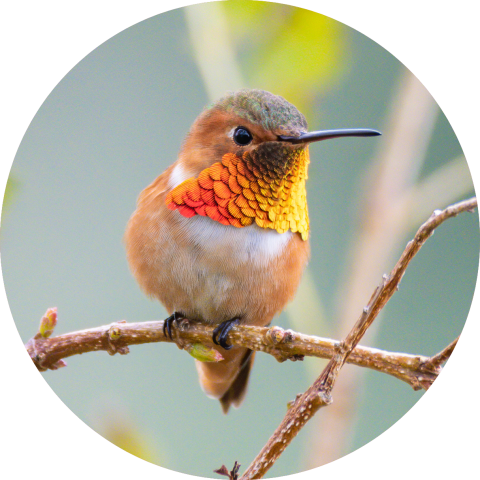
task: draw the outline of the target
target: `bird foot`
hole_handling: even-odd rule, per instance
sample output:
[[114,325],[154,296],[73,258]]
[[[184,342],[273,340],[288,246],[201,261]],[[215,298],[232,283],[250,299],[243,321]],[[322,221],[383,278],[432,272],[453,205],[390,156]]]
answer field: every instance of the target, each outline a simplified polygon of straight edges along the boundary
[[164,320],[163,331],[165,337],[168,337],[173,340],[172,331],[172,325],[175,321],[178,327],[178,322],[184,318],[183,314],[179,312],[174,312],[171,316]]
[[214,329],[212,337],[213,343],[220,346],[226,350],[230,350],[232,347],[232,345],[228,345],[226,341],[228,334],[232,327],[238,324],[240,320],[239,318],[234,318],[223,322]]

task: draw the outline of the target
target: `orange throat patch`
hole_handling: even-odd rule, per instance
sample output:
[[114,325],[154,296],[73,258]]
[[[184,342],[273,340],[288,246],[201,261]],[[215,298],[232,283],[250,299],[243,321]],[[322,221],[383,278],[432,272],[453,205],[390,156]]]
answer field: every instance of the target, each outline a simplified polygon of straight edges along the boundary
[[285,156],[288,160],[280,165],[276,162],[258,158],[254,153],[245,152],[241,159],[232,153],[225,154],[220,162],[216,163],[202,171],[197,178],[187,179],[167,194],[166,203],[169,209],[176,210],[185,217],[192,217],[196,215],[206,216],[225,225],[230,225],[240,228],[256,223],[259,227],[273,229],[282,234],[289,230],[299,233],[304,241],[308,239],[309,225],[305,184],[309,160],[308,148],[293,150],[285,146]]

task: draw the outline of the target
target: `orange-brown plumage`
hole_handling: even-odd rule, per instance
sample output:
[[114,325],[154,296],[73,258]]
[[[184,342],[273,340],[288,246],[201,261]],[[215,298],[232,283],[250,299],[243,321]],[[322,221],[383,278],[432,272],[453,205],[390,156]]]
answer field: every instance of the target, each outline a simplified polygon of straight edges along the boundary
[[[268,325],[272,319],[294,296],[309,256],[308,221],[305,186],[308,163],[308,143],[316,140],[301,141],[307,130],[306,120],[293,106],[281,98],[259,90],[245,90],[226,96],[198,117],[187,136],[177,161],[140,194],[136,210],[129,222],[125,237],[129,264],[136,279],[147,294],[160,300],[170,313],[177,312],[192,321],[215,324],[222,328],[234,319],[246,325]],[[225,334],[218,347],[225,360],[217,363],[196,362],[201,385],[207,394],[220,400],[225,413],[231,404],[238,407],[244,396],[254,356],[247,349],[227,346]]]

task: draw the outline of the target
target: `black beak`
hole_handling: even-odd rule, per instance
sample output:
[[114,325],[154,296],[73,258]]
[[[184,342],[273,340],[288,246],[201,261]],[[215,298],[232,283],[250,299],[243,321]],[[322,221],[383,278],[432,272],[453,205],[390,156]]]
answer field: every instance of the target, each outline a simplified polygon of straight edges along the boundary
[[279,140],[294,144],[305,143],[310,143],[318,141],[340,137],[368,137],[381,135],[381,132],[371,129],[364,129],[360,128],[358,129],[343,129],[327,130],[303,133],[299,136],[286,136],[282,135],[278,136]]

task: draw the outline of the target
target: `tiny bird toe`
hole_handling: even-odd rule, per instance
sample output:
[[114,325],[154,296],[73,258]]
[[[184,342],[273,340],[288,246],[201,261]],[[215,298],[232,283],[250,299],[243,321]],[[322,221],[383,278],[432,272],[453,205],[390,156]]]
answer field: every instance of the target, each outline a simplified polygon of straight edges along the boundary
[[233,347],[227,343],[227,338],[228,334],[234,325],[238,324],[239,320],[238,318],[234,318],[223,322],[217,326],[214,330],[212,335],[212,339],[213,343],[220,346],[226,350],[229,350]]

